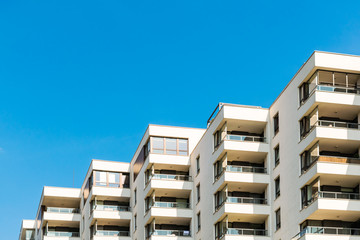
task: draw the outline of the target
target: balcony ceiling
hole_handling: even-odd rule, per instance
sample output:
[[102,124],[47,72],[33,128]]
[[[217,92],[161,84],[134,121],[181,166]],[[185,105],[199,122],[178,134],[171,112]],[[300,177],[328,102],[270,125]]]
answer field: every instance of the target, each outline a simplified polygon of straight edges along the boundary
[[226,120],[227,122],[227,127],[228,131],[241,131],[246,132],[257,133],[259,134],[263,132],[265,128],[266,124],[265,122],[248,121],[240,120]]
[[[49,227],[64,227],[79,228],[80,226],[80,222],[72,221],[56,221],[52,220],[47,222]],[[46,221],[44,221],[43,226],[46,226]]]
[[359,185],[360,179],[360,175],[358,176],[342,175],[338,175],[334,176],[333,174],[322,174],[320,177],[320,184],[323,185],[340,186],[344,187],[348,187],[353,188]]
[[266,184],[254,183],[238,183],[230,182],[232,183],[228,183],[228,190],[232,192],[233,191],[245,192],[258,193],[262,193],[266,190],[267,186]]
[[75,208],[79,208],[80,206],[80,199],[76,198],[67,198],[53,197],[45,196],[43,200],[42,205],[49,207],[58,207]]
[[227,151],[227,157],[228,161],[239,161],[248,162],[259,163],[263,163],[266,157],[267,153],[261,152],[255,152],[237,151]]
[[156,197],[168,197],[185,198],[189,198],[191,192],[186,190],[182,190],[166,189],[156,189],[155,194]]
[[360,141],[343,140],[337,139],[320,139],[319,142],[320,147],[320,151],[330,151],[346,153],[352,153],[357,152],[360,146]]
[[265,222],[268,217],[267,215],[251,214],[230,214],[232,213],[228,214],[228,218],[229,222],[245,222],[254,223],[258,223],[260,224]]
[[350,105],[330,104],[325,103],[321,103],[318,107],[319,111],[319,117],[330,117],[339,118],[345,120],[352,120],[356,118],[360,112],[360,106]]
[[359,216],[359,212],[350,211],[346,210],[347,211],[341,210],[333,210],[323,209],[319,209],[310,215],[307,219],[318,220],[336,220],[353,222],[357,221],[360,217]]

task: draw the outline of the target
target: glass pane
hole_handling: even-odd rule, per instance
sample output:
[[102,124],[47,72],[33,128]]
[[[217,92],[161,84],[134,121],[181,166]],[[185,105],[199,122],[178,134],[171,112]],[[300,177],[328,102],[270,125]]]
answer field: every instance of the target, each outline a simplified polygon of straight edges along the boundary
[[164,138],[153,137],[152,140],[152,149],[164,149]]
[[109,176],[109,183],[119,183],[120,178],[120,174],[118,173],[111,173],[110,171]]
[[188,150],[188,140],[186,139],[179,139],[179,151],[182,151],[187,152]]
[[106,186],[106,172],[101,172],[97,171],[96,174],[96,186]]
[[166,138],[166,148],[167,152],[169,150],[176,151],[176,139]]

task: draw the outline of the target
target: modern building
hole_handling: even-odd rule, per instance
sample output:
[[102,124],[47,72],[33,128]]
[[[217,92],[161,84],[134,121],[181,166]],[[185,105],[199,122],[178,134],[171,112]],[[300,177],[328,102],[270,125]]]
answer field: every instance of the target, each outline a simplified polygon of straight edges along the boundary
[[220,103],[210,117],[205,129],[149,125],[130,163],[93,160],[81,189],[44,187],[35,220],[23,220],[19,239],[54,240],[201,240],[360,240],[360,127],[360,56],[355,56],[315,51],[303,65],[272,105],[268,108]]

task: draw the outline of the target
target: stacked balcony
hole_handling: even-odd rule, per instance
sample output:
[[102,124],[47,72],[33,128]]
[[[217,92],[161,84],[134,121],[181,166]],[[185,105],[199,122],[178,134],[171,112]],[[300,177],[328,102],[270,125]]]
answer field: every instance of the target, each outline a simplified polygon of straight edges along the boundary
[[191,219],[183,218],[176,218],[178,219],[163,217],[162,218],[158,218],[149,223],[145,227],[146,240],[187,240],[191,239]]
[[73,240],[80,239],[80,232],[79,230],[81,217],[79,208],[80,204],[80,191],[77,189],[57,188],[49,187],[45,187],[43,192],[43,196],[40,208],[38,214],[38,220],[40,224],[42,231],[42,235],[44,240],[69,239]]
[[93,240],[102,240],[104,239],[111,240],[130,239],[130,224],[132,217],[130,205],[129,172],[117,172],[98,170],[94,170],[89,177],[89,195],[86,196],[84,200],[89,201],[90,209],[90,234]]
[[267,228],[267,221],[261,218],[248,216],[249,217],[235,216],[227,216],[215,224],[215,239],[218,240],[270,240],[269,234]]

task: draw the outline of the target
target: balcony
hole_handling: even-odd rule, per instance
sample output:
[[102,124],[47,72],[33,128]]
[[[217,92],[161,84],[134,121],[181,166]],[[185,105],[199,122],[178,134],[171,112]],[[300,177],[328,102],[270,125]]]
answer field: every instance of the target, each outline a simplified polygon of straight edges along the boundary
[[265,135],[266,122],[245,121],[239,120],[228,119],[215,131],[213,136],[214,140],[214,151],[217,155],[221,154],[224,150],[232,151],[261,152],[268,152],[268,146]]
[[219,191],[214,194],[215,204],[215,214],[214,212],[215,219],[222,219],[227,216],[229,218],[235,218],[240,215],[243,221],[250,221],[256,219],[261,222],[267,219],[271,212],[271,207],[267,204],[267,200],[265,197],[265,192],[267,188],[267,185],[242,184],[232,183],[227,185]]
[[190,200],[191,192],[189,191],[168,190],[164,189],[157,189],[145,198],[145,212],[144,221],[148,224],[156,218],[166,218],[172,221],[182,219],[186,221],[190,220],[193,216],[193,212],[190,207]]
[[153,169],[155,170],[148,169],[146,174],[145,172],[146,177],[145,184],[145,191],[146,195],[150,194],[151,189],[157,189],[180,190],[191,191],[193,186],[192,185],[192,179],[188,172],[179,171],[171,170],[167,170],[163,169],[161,170]]
[[95,198],[91,203],[91,209],[92,207],[91,216],[91,224],[94,224],[95,221],[103,219],[104,220],[111,220],[111,223],[116,224],[122,224],[125,222],[130,222],[130,221],[132,217],[131,209],[129,205],[128,199],[122,199],[125,201],[121,202],[112,200],[113,201],[107,200],[102,200],[102,198]]
[[354,228],[334,227],[312,226],[307,226],[295,236],[291,239],[294,240],[346,240],[344,239],[359,240],[360,238],[360,228]]
[[304,151],[301,155],[301,179],[303,185],[319,176],[326,175],[331,175],[335,178],[350,178],[354,181],[360,181],[360,163],[359,152],[360,142],[356,141],[327,139],[319,139],[316,143]]
[[160,240],[175,239],[173,240],[191,239],[190,222],[192,220],[185,220],[187,221],[179,220],[174,222],[176,223],[173,223],[169,224],[169,219],[164,218],[162,219],[155,219],[150,223],[146,225],[146,239],[149,240]]
[[106,225],[94,225],[96,226],[92,226],[91,232],[93,233],[92,235],[92,239],[95,240],[131,240],[130,232],[129,230],[129,226],[127,227],[114,226]]
[[46,240],[78,240],[80,239],[80,235],[79,231],[45,231],[43,239]]
[[309,219],[316,220],[337,220],[353,222],[358,220],[360,212],[360,196],[358,186],[360,181],[349,178],[338,178],[336,179],[330,176],[321,176],[301,189],[302,203],[303,208],[300,213],[303,220]]
[[358,74],[347,73],[319,70],[314,73],[310,80],[299,87],[300,97],[300,105],[307,105],[309,101],[311,105],[316,102],[332,103],[353,105],[357,105],[360,103],[359,98],[360,91],[358,87],[358,82],[360,75]]
[[264,159],[266,155],[259,153],[248,153],[243,152],[239,155],[232,151],[228,151],[219,160],[214,163],[214,187],[217,189],[221,188],[224,184],[231,183],[246,183],[261,184],[264,186],[270,183],[270,179],[267,173],[267,168],[263,166],[265,165]]
[[218,240],[249,240],[247,239],[256,240],[268,240],[272,239],[268,236],[268,232],[265,228],[265,223],[263,222],[256,223],[231,221],[226,218],[225,219],[215,224],[215,239]]

